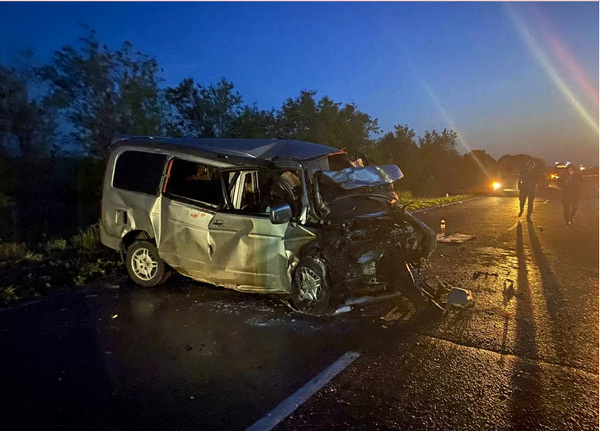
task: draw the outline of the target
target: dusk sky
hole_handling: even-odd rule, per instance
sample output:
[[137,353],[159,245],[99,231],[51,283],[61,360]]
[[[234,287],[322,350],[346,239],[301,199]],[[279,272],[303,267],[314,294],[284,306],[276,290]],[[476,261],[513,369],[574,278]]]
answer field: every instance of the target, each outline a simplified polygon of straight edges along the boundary
[[599,6],[597,2],[481,3],[394,2],[370,3],[144,3],[0,3],[0,63],[14,64],[19,49],[32,48],[37,62],[49,62],[53,51],[76,41],[83,33],[79,21],[96,30],[100,40],[116,50],[127,39],[136,49],[156,57],[163,70],[164,85],[177,85],[183,78],[190,77],[208,86],[223,77],[233,82],[246,103],[265,109],[279,109],[286,98],[298,96],[302,89],[317,90],[317,98],[326,95],[338,102],[357,104],[359,109],[377,119],[383,132],[392,131],[395,124],[407,124],[420,136],[427,130],[448,128],[459,132],[461,154],[469,148],[484,149],[496,158],[504,154],[526,153],[543,158],[548,163],[568,160],[589,165],[598,165]]

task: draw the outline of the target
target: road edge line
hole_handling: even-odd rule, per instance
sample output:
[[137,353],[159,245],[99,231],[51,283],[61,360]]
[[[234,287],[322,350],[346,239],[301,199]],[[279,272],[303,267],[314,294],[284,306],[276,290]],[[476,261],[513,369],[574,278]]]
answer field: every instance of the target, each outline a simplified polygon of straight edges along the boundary
[[272,429],[290,415],[294,411],[348,366],[357,358],[361,353],[349,351],[344,354],[328,367],[291,395],[263,417],[246,429],[246,431],[267,431]]

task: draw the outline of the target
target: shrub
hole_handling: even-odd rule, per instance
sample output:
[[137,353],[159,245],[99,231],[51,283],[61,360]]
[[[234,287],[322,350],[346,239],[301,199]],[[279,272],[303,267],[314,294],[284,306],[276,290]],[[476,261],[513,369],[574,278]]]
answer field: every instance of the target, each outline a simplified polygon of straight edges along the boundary
[[18,300],[20,298],[16,293],[13,285],[10,286],[2,288],[0,286],[0,302],[7,303]]
[[95,224],[75,235],[71,238],[71,242],[73,246],[76,250],[81,251],[90,252],[99,250],[101,247],[99,224]]
[[55,238],[57,239],[52,239],[50,240],[46,243],[44,249],[45,247],[46,252],[50,253],[53,251],[62,251],[66,249],[67,245],[67,241],[61,238]]
[[413,199],[413,194],[408,190],[397,190],[396,193],[400,201],[401,200],[409,200]]
[[24,243],[17,243],[13,242],[7,243],[0,242],[0,260],[3,261],[8,260],[21,259],[25,257],[28,251]]
[[11,197],[0,191],[0,208],[5,208],[14,205],[14,201]]

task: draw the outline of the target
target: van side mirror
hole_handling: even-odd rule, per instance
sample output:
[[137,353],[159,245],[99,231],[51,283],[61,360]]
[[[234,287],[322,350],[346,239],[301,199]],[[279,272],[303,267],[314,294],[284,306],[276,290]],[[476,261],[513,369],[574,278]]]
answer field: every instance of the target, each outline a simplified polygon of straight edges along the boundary
[[281,224],[286,223],[290,221],[292,217],[292,211],[290,205],[286,203],[281,203],[271,207],[269,215],[270,221],[274,224]]

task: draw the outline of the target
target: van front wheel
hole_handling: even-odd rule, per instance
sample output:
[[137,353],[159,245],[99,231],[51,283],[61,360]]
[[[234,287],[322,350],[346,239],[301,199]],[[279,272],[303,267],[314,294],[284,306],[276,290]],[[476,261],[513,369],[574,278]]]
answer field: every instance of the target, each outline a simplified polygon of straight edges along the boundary
[[156,286],[162,282],[165,271],[165,263],[159,256],[156,246],[152,243],[148,241],[137,241],[127,249],[126,262],[127,268],[130,278],[137,284],[146,287]]
[[295,270],[293,282],[292,286],[291,299],[292,304],[295,309],[312,314],[322,314],[326,312],[328,308],[330,295],[328,279],[324,262],[320,258],[304,257],[300,260]]

